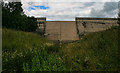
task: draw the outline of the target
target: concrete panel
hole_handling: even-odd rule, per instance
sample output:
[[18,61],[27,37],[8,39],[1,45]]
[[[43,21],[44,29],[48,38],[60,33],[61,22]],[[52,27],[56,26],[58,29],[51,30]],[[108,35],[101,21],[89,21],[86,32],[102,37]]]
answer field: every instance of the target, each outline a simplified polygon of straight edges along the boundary
[[55,22],[47,22],[46,24],[46,28],[45,33],[46,31],[46,37],[50,40],[59,40],[60,38],[60,24]]
[[73,21],[69,22],[71,21],[67,21],[65,22],[60,22],[61,26],[61,40],[79,40],[77,33],[76,24],[77,23]]
[[75,40],[79,40],[77,33],[76,26],[75,22],[73,21],[74,22],[70,21],[48,21],[46,24],[46,32],[47,36],[46,37],[51,40],[58,40],[62,41],[65,40],[63,41],[68,40],[72,40],[70,41]]

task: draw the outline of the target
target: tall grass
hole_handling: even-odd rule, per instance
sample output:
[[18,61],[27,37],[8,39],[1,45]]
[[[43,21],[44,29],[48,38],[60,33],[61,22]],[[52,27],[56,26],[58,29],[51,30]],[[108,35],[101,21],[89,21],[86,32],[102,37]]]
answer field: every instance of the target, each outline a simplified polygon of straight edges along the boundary
[[47,71],[54,70],[52,71],[58,70],[62,70],[62,69],[64,70],[63,66],[61,65],[63,65],[59,59],[58,60],[59,56],[55,54],[50,54],[53,52],[49,52],[48,47],[52,47],[54,44],[46,39],[36,34],[27,32],[18,31],[7,29],[3,29],[2,46],[3,46],[2,49],[3,55],[2,53],[3,63],[3,72],[12,71],[40,71],[49,70]]
[[112,28],[105,31],[93,33],[91,33],[85,36],[78,41],[73,43],[65,44],[63,48],[62,46],[62,49],[60,49],[66,56],[67,59],[65,60],[68,67],[72,67],[72,70],[76,70],[91,71],[91,70],[94,71],[115,71],[120,69],[120,55],[119,50],[120,48],[118,48],[120,42],[117,40],[119,40],[119,36],[118,36],[120,28],[118,27],[112,27]]
[[3,46],[2,49],[3,55],[2,53],[3,63],[3,72],[14,71],[115,71],[120,69],[120,58],[119,49],[118,47],[119,43],[118,38],[119,40],[118,32],[120,28],[118,27],[112,27],[112,28],[105,31],[93,33],[91,33],[85,36],[78,41],[71,43],[59,45],[56,45],[50,41],[38,35],[33,33],[17,31],[8,29],[3,29],[2,46]]

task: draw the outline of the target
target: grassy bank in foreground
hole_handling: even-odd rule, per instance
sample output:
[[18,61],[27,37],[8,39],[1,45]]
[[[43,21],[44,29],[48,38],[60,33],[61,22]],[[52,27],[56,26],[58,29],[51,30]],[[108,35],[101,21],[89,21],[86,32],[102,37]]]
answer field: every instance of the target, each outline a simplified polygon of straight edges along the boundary
[[67,59],[65,60],[66,64],[68,67],[69,69],[71,66],[72,70],[84,70],[89,71],[93,70],[102,71],[115,71],[120,69],[120,48],[118,47],[120,42],[119,40],[118,42],[119,38],[119,32],[120,28],[118,27],[112,27],[112,28],[105,31],[99,32],[91,33],[85,36],[80,40],[76,42],[63,45],[62,49],[59,50],[65,54],[62,55],[66,56]]
[[[8,29],[3,29],[2,32],[2,57],[3,63],[2,61],[3,65],[3,72],[10,71],[24,71],[22,70],[27,71],[31,70],[33,71],[40,70],[38,71],[51,70],[62,70],[63,68],[62,69],[61,64],[63,64],[59,62],[62,62],[57,59],[59,56],[56,54],[51,54],[48,49],[48,48],[53,46],[54,44],[50,41],[49,41],[46,39],[34,33],[25,32],[12,30]],[[57,63],[57,66],[61,66],[59,67],[56,67],[56,65]]]
[[73,43],[64,44],[60,45],[55,45],[55,44],[36,34],[32,33],[18,31],[7,29],[3,29],[2,41],[2,48],[3,68],[3,72],[8,71],[51,71],[72,71],[70,70],[76,71],[80,71],[78,70],[85,71],[89,71],[93,70],[100,71],[106,71],[119,70],[120,68],[120,57],[118,45],[119,45],[118,36],[118,32],[120,28],[116,27],[113,27],[113,28],[102,32],[92,33],[85,36],[80,40]]

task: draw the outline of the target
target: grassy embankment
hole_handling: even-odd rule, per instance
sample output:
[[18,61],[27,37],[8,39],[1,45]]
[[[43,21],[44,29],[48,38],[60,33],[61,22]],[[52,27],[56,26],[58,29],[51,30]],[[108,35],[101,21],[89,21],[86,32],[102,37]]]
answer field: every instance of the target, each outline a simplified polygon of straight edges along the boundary
[[120,68],[120,57],[118,45],[119,45],[118,36],[118,32],[120,28],[116,27],[111,28],[113,29],[109,29],[105,31],[92,33],[85,36],[80,40],[73,43],[64,44],[60,45],[56,45],[53,43],[42,37],[38,35],[33,33],[17,31],[8,29],[3,29],[2,40],[3,41],[2,43],[3,67],[3,71],[23,71],[21,70],[28,71],[64,71],[62,70],[67,71],[74,70],[72,71],[78,70],[76,71],[81,70],[85,71],[85,70],[89,71],[93,70],[102,71],[100,70],[104,71],[119,70]]

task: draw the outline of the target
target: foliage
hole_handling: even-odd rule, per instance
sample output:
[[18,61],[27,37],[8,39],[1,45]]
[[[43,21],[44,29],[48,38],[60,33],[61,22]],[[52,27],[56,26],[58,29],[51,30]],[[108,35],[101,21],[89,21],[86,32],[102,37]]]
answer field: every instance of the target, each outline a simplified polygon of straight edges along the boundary
[[33,62],[29,64],[27,63],[23,63],[23,67],[24,71],[64,71],[65,69],[64,63],[62,63],[62,61],[59,56],[51,53],[46,52],[48,51],[43,50],[39,50],[33,58],[32,61]]
[[2,11],[2,21],[3,27],[8,28],[19,30],[26,31],[35,31],[37,28],[37,20],[33,17],[28,17],[25,15],[24,15],[22,11],[23,11],[21,7],[21,3],[19,2],[12,2],[11,4],[11,2],[7,4],[3,4]]
[[6,3],[2,2],[1,5],[2,3],[2,7],[5,7],[3,8],[8,9],[8,11],[12,12],[14,14],[19,14],[23,12],[23,9],[21,8],[22,4],[19,2],[12,2]]
[[112,27],[112,28],[102,32],[91,33],[82,38],[80,41],[65,45],[66,46],[62,49],[64,53],[68,55],[68,56],[65,56],[68,57],[69,56],[73,58],[66,59],[66,61],[70,62],[68,63],[72,63],[71,66],[75,66],[73,68],[73,70],[88,70],[86,71],[91,70],[93,71],[98,70],[108,71],[112,71],[115,70],[113,71],[119,70],[119,66],[120,67],[118,64],[120,64],[119,60],[120,60],[119,48],[118,47],[119,43],[118,38],[119,40],[118,36],[119,32],[117,31],[119,31],[119,27]]
[[2,52],[3,64],[3,72],[14,71],[57,71],[115,71],[119,70],[120,66],[120,58],[119,49],[118,47],[119,43],[118,38],[119,40],[118,33],[120,27],[112,27],[112,28],[105,31],[92,33],[88,34],[82,38],[81,39],[81,40],[71,43],[59,45],[56,45],[49,41],[44,38],[43,38],[36,34],[25,32],[17,31],[13,30],[3,29],[3,36],[2,40],[3,40],[2,44],[3,48]]
[[63,62],[58,54],[51,52],[53,51],[47,48],[54,46],[53,45],[53,43],[38,35],[33,33],[17,31],[8,29],[3,29],[3,36],[2,40],[3,40],[2,44],[3,48],[2,53],[3,51],[2,59],[3,57],[3,72],[21,71],[47,71],[45,70],[50,71],[58,71],[65,70],[65,67]]

